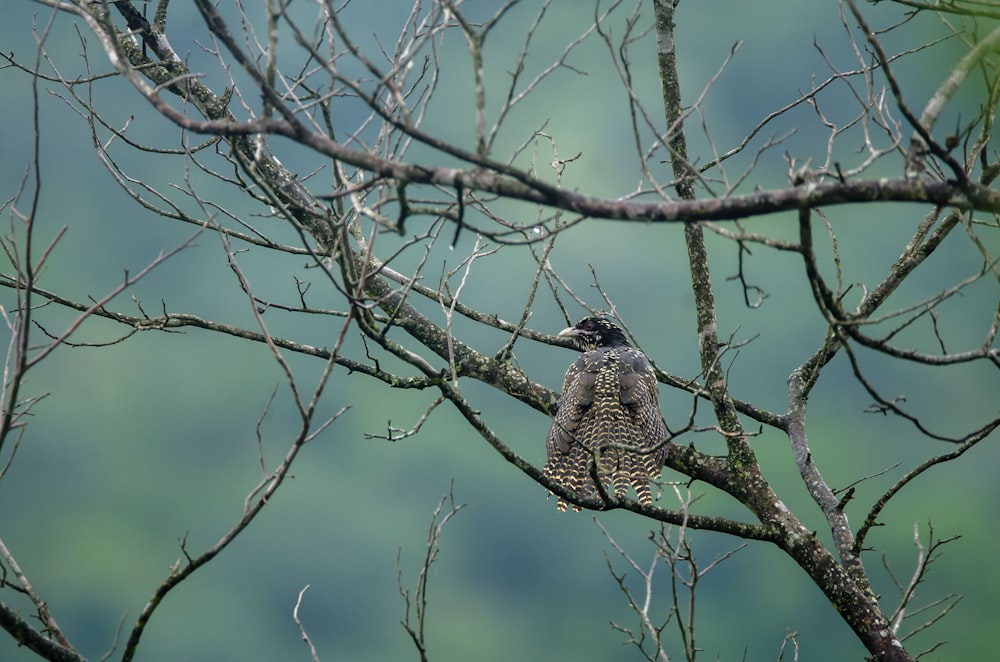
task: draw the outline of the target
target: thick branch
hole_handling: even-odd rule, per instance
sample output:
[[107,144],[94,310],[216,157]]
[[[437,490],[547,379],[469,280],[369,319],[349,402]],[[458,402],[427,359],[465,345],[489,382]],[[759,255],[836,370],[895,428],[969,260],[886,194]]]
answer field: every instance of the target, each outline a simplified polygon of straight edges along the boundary
[[0,626],[11,635],[16,642],[34,652],[43,658],[52,662],[86,662],[86,659],[74,651],[59,644],[45,637],[31,626],[14,610],[0,602]]
[[[703,230],[700,224],[689,222],[684,227],[696,308],[699,349],[705,382],[705,390],[709,393],[719,423],[725,434],[732,460],[748,468],[756,466],[756,461],[748,444],[727,387],[721,363],[716,320],[716,309]],[[685,201],[693,201],[695,196],[691,181],[693,171],[688,161],[686,141],[682,123],[683,112],[676,60],[673,17],[674,5],[673,0],[656,0],[654,4],[657,36],[657,52],[672,165],[678,195]]]
[[[717,418],[725,434],[729,453],[727,458],[738,491],[732,492],[765,522],[773,522],[781,526],[783,533],[778,543],[808,574],[833,603],[864,645],[881,660],[906,660],[911,659],[891,631],[857,557],[850,557],[850,536],[847,541],[848,563],[842,569],[815,535],[806,532],[802,524],[782,503],[761,474],[752,449],[747,441],[730,395],[720,361],[715,305],[704,238],[700,225],[687,223],[685,229],[697,315],[699,344],[706,389],[711,395]],[[675,179],[684,183],[690,176],[684,138],[680,125],[682,110],[674,53],[673,0],[654,0],[660,73]],[[804,399],[800,416],[789,420],[789,434],[800,431],[804,438]],[[831,522],[835,534],[851,531],[842,515]],[[683,198],[692,198],[695,191],[688,185],[678,185],[678,193]],[[802,187],[806,198],[813,194],[815,186]]]
[[[298,121],[290,108],[280,104],[283,119],[264,119],[239,122],[225,107],[225,96],[216,95],[186,71],[161,34],[148,37],[147,44],[159,50],[160,66],[151,66],[131,42],[105,34],[102,42],[121,71],[136,85],[136,65],[146,65],[141,71],[160,87],[153,89],[137,84],[137,88],[161,114],[188,131],[223,136],[264,180],[273,194],[286,201],[300,223],[324,246],[331,245],[329,223],[321,207],[314,205],[301,191],[293,175],[263,151],[250,136],[272,134],[287,137],[328,156],[383,177],[403,182],[426,184],[484,192],[570,211],[589,217],[644,222],[670,222],[712,220],[728,220],[816,206],[883,201],[918,202],[1000,213],[1000,193],[968,182],[962,188],[953,182],[927,181],[903,178],[822,183],[717,199],[648,202],[604,199],[577,193],[547,183],[514,168],[437,141],[411,127],[396,127],[472,165],[472,169],[429,167],[376,156],[370,152],[351,149],[320,132],[311,130]],[[160,97],[162,88],[177,93],[197,107],[208,119],[200,120],[186,116],[165,103]],[[691,173],[675,144],[671,144],[675,164],[683,164],[680,187],[689,187]],[[668,144],[677,140],[681,130],[673,125],[679,114],[669,124]],[[261,92],[271,97],[276,95],[261,79]],[[103,22],[91,21],[95,33],[108,26]],[[673,47],[661,39],[661,48]],[[184,79],[185,86],[171,84]],[[119,2],[116,7],[130,6]]]

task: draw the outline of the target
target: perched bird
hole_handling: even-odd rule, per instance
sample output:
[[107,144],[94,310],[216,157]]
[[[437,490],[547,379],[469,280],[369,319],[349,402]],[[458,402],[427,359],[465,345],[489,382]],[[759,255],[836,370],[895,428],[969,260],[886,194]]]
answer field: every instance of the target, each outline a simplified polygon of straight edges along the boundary
[[[643,353],[631,347],[622,330],[610,320],[588,316],[558,335],[574,337],[583,347],[584,352],[569,368],[564,379],[561,399],[546,441],[547,461],[542,473],[573,492],[583,496],[593,496],[597,490],[593,480],[592,466],[604,490],[618,498],[625,496],[629,486],[633,487],[640,503],[649,506],[652,502],[649,481],[659,476],[663,465],[667,430],[659,407],[657,382],[651,366]],[[568,503],[560,497],[557,508],[565,512]]]

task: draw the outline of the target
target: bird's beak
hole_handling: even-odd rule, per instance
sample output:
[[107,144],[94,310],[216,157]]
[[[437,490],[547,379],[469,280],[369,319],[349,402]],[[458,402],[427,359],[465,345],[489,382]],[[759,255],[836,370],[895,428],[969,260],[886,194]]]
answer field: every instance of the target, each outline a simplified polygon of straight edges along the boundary
[[562,330],[557,335],[561,337],[574,337],[579,335],[579,330],[574,327],[569,327]]

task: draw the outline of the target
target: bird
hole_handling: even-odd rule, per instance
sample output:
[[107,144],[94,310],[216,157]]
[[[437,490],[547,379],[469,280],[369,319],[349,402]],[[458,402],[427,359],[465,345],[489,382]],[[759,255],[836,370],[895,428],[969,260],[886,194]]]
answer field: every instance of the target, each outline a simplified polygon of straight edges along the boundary
[[[657,380],[647,357],[631,345],[620,327],[604,317],[585,317],[574,326],[563,330],[557,335],[574,338],[584,351],[566,371],[559,404],[546,440],[547,460],[542,474],[578,496],[591,497],[598,491],[592,476],[597,475],[604,494],[614,493],[615,498],[624,498],[630,486],[634,488],[639,504],[652,505],[650,481],[658,477],[663,467],[668,432],[659,406]],[[556,506],[559,511],[567,510],[568,502],[560,497]]]

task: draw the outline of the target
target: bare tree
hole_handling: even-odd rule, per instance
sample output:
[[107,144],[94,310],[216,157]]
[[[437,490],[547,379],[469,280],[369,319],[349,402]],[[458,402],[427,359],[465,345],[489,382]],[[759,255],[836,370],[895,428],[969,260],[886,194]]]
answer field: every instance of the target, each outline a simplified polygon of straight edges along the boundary
[[[908,638],[936,623],[958,602],[957,594],[914,603],[931,562],[955,535],[916,537],[919,561],[910,578],[896,578],[895,603],[872,587],[872,531],[931,469],[960,458],[1000,427],[995,394],[1000,314],[996,177],[1000,164],[990,147],[997,100],[1000,30],[988,28],[999,12],[979,2],[840,3],[836,44],[812,41],[812,77],[790,80],[781,72],[757,71],[737,135],[717,117],[742,46],[737,42],[700,81],[681,80],[691,63],[706,61],[675,2],[508,2],[486,9],[473,2],[418,0],[397,16],[378,4],[396,33],[392,42],[353,25],[374,3],[195,3],[194,15],[166,2],[39,0],[34,57],[6,55],[6,73],[32,79],[34,158],[3,207],[8,214],[5,322],[10,334],[2,394],[2,478],[15,473],[43,392],[27,378],[69,346],[104,346],[191,329],[263,347],[282,380],[281,399],[298,418],[276,462],[265,450],[271,400],[263,404],[256,428],[260,479],[245,496],[242,513],[215,543],[195,551],[184,537],[180,557],[112,649],[132,660],[164,599],[244,533],[283,484],[306,444],[335,427],[348,405],[331,408],[325,394],[345,383],[377,384],[387,413],[404,391],[427,391],[426,408],[416,421],[370,433],[394,442],[420,434],[424,424],[450,406],[511,470],[585,510],[623,510],[658,527],[654,553],[671,569],[674,611],[658,621],[609,560],[612,575],[640,619],[639,629],[618,626],[648,659],[665,659],[672,617],[685,659],[696,658],[693,612],[681,611],[680,589],[693,591],[702,572],[685,532],[704,530],[768,547],[805,572],[874,660],[913,660],[921,655]],[[628,497],[577,495],[543,476],[538,459],[547,426],[540,415],[535,442],[512,441],[492,415],[502,405],[552,416],[560,399],[528,357],[571,344],[553,333],[585,313],[614,317],[654,361],[668,407],[665,474],[741,507],[700,506],[688,496],[647,507]],[[99,295],[45,287],[42,277],[65,237],[43,238],[37,227],[47,189],[37,142],[55,129],[37,112],[48,87],[86,123],[97,160],[136,208],[187,230],[185,236]],[[241,301],[239,322],[204,314],[173,291],[154,305],[133,293],[138,284],[209,240],[222,246],[231,278],[202,284]],[[24,600],[31,612],[0,603],[0,624],[14,640],[48,660],[84,659],[2,535],[3,592]],[[868,402],[829,443],[855,458],[848,475],[816,441],[827,434],[806,415],[836,396],[822,388],[832,371],[848,371]],[[454,507],[432,528],[417,591],[407,598],[404,626],[424,659],[435,657],[428,638],[427,573]],[[772,290],[758,280],[764,260],[782,263],[780,287],[801,318],[775,317],[760,339],[740,331],[739,316],[768,308]],[[878,416],[900,420],[915,449],[880,466],[882,454],[849,439]],[[698,341],[691,364],[660,348],[642,318],[666,318]],[[656,268],[680,253],[686,255],[692,307],[677,306]],[[765,466],[761,441],[786,438],[783,453],[810,499],[784,493],[788,474]],[[555,109],[543,94],[584,73],[583,50],[603,57],[583,99],[566,92]],[[604,108],[616,122],[585,127],[586,140],[561,130],[586,104]],[[778,346],[787,366],[750,367],[758,346]],[[610,540],[653,599],[653,574]],[[774,635],[779,658],[803,643],[777,623]],[[787,383],[785,403],[764,402],[756,384]],[[580,258],[582,241],[595,241],[618,261]],[[301,592],[293,616],[314,658],[323,658],[300,619]],[[127,109],[112,103],[111,89],[127,89]],[[739,294],[736,306],[719,291],[721,278]],[[948,66],[928,83],[926,59]],[[518,307],[501,313],[497,300],[513,293]],[[968,390],[962,406],[954,406],[952,383]],[[590,261],[588,274],[556,265]],[[724,11],[702,4],[690,12]],[[778,164],[787,181],[772,180]]]

